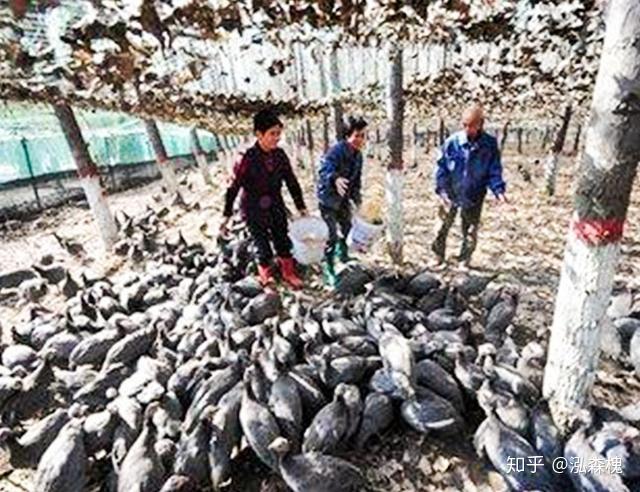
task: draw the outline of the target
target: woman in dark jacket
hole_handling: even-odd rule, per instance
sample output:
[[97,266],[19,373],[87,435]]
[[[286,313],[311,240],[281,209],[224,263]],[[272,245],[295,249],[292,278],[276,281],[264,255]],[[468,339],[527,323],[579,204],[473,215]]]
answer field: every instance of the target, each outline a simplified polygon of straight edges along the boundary
[[287,212],[281,192],[282,184],[286,183],[298,211],[303,215],[307,214],[301,188],[285,152],[278,145],[282,133],[283,125],[275,113],[269,110],[264,110],[257,113],[254,118],[254,129],[257,139],[255,145],[248,149],[234,168],[232,181],[226,192],[224,219],[220,230],[222,235],[226,235],[229,220],[233,213],[233,206],[238,193],[241,189],[241,212],[258,250],[258,266],[259,278],[262,285],[273,284],[273,275],[272,262],[273,258],[272,243],[276,253],[282,279],[294,288],[301,288],[303,283],[296,273],[294,261],[291,255],[292,244],[289,238]]

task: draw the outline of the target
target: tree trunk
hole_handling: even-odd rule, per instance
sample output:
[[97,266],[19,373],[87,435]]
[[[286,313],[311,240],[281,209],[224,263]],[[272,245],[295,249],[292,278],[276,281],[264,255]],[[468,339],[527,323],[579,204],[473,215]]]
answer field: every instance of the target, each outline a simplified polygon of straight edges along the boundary
[[[310,118],[305,118],[304,127],[304,136],[306,141],[307,157],[315,189],[317,183],[317,179],[315,166],[314,143]],[[308,98],[308,93],[306,81],[304,54],[299,43],[298,42],[296,54],[298,59],[298,64],[300,72],[300,86],[301,94],[304,99]]]
[[576,130],[573,147],[573,153],[576,154],[578,153],[580,145],[580,142],[582,130],[582,125],[578,123]]
[[[330,52],[330,72],[331,92],[333,97],[336,98],[340,96],[341,90],[337,47],[332,45]],[[334,123],[335,137],[337,139],[342,139],[344,131],[344,117],[342,104],[337,100],[332,103],[332,111]]]
[[545,165],[545,185],[546,191],[549,196],[553,196],[555,192],[555,185],[557,174],[559,157],[564,145],[572,113],[572,108],[570,104],[568,104],[565,109],[562,122],[556,134],[556,136]]
[[73,111],[68,105],[54,105],[54,113],[58,119],[76,165],[78,177],[99,230],[100,235],[104,244],[108,248],[114,243],[117,237],[117,227],[109,208],[105,193],[101,186],[98,168],[92,160]]
[[510,126],[510,120],[507,120],[503,127],[502,132],[502,137],[500,143],[500,147],[501,151],[504,149],[506,142],[508,138]]
[[198,167],[202,175],[205,185],[211,186],[213,183],[208,169],[208,165],[207,161],[206,156],[202,148],[199,138],[197,134],[197,130],[194,126],[191,130],[192,150]]
[[410,162],[412,167],[416,167],[417,165],[417,124],[418,123],[414,122],[410,138],[411,138],[411,158]]
[[[321,47],[317,47],[313,50],[312,54],[318,66],[320,78],[319,81],[321,97],[326,98],[328,94],[326,73],[324,61],[324,55]],[[322,117],[323,121],[323,151],[326,152],[330,146],[329,127],[329,119],[326,111],[323,111]]]
[[439,145],[441,146],[445,143],[446,137],[446,131],[444,119],[442,116],[439,121]]
[[174,169],[169,162],[167,154],[156,123],[154,120],[145,120],[145,124],[146,130],[156,157],[156,161],[166,187],[171,194],[174,194],[178,192],[178,187]]
[[523,152],[523,130],[522,128],[518,128],[517,133],[517,152],[520,154],[524,153]]
[[577,411],[587,405],[599,358],[601,339],[601,328],[611,294],[632,187],[640,155],[640,44],[629,41],[640,39],[640,4],[635,0],[613,0],[609,9],[605,39],[591,110],[591,117],[587,130],[585,147],[578,172],[572,223],[569,232],[556,302],[543,389],[543,393],[548,400],[554,421],[563,431],[567,431],[575,420]]
[[386,180],[386,193],[388,214],[387,231],[388,251],[392,261],[396,264],[401,264],[403,260],[403,235],[404,229],[403,206],[403,134],[404,112],[403,73],[402,49],[396,45],[392,45],[389,55],[391,60],[390,75],[387,104],[387,116],[389,125],[388,136],[389,159]]
[[544,130],[542,139],[541,144],[541,149],[545,151],[549,140],[550,129],[551,128],[547,125]]

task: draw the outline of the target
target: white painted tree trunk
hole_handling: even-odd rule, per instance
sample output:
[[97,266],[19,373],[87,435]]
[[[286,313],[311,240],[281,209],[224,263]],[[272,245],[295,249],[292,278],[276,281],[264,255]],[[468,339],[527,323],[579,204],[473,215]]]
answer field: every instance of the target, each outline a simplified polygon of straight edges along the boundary
[[98,226],[99,233],[107,250],[115,242],[117,235],[117,228],[101,186],[98,169],[91,157],[72,109],[67,105],[54,105],[54,112],[59,122],[75,162],[79,178],[91,210]]
[[612,288],[620,249],[619,243],[610,244],[595,247],[585,244],[572,229],[568,235],[564,259],[556,301],[544,381],[544,396],[553,402],[553,410],[560,419],[557,423],[565,427],[569,426],[576,410],[587,405],[591,387],[594,381],[600,350],[600,324],[606,311]]
[[403,169],[388,169],[386,175],[385,186],[386,194],[387,216],[387,240],[389,253],[394,263],[401,263],[403,251],[404,225],[403,196]]
[[586,134],[584,153],[580,165],[574,203],[575,208],[562,269],[553,322],[543,387],[554,421],[563,432],[567,432],[575,420],[577,412],[588,403],[600,353],[602,324],[610,297],[633,183],[640,158],[640,98],[640,43],[631,41],[640,39],[640,4],[635,0],[612,0],[609,7],[606,32],[599,72],[595,86],[590,120]]
[[394,264],[401,264],[403,260],[403,249],[404,231],[402,186],[403,182],[402,172],[403,168],[403,140],[404,106],[402,49],[396,45],[392,45],[389,53],[391,62],[390,67],[387,101],[388,135],[388,146],[389,152],[387,169],[386,190],[388,212],[387,231],[387,245],[389,254]]
[[198,137],[196,128],[195,127],[191,129],[191,135],[193,152],[196,163],[202,175],[205,186],[212,186],[212,181],[211,176],[209,172],[208,165],[205,153],[204,153]]
[[117,238],[117,227],[112,214],[111,214],[107,200],[101,185],[99,176],[88,176],[79,179],[89,205],[98,226],[99,232],[104,244],[108,247],[114,244]]

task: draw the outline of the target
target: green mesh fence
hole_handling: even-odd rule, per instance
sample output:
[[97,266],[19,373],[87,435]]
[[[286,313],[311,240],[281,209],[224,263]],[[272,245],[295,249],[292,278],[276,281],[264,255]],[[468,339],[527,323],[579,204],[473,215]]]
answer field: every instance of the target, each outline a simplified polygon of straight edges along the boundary
[[[72,170],[75,168],[69,148],[51,109],[45,106],[31,106],[10,104],[0,110],[0,184],[30,177],[28,161],[30,162],[34,176],[38,176]],[[122,115],[102,111],[89,112],[75,109],[75,113],[92,157],[99,166],[129,165],[154,160],[154,155],[142,122],[138,119]],[[193,153],[190,129],[182,126],[157,122],[169,158]],[[204,152],[210,152],[217,149],[215,136],[208,132],[197,130],[199,140]]]

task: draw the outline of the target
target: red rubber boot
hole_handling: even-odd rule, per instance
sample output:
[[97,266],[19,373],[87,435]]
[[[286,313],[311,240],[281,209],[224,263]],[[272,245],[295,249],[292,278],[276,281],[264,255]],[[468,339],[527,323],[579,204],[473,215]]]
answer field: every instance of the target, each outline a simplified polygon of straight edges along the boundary
[[264,287],[271,286],[275,285],[275,282],[272,269],[270,265],[258,265],[258,275],[260,284]]
[[295,270],[295,266],[293,258],[289,258],[279,257],[278,261],[280,268],[282,279],[287,283],[294,289],[301,289],[303,286],[303,282],[298,276]]

